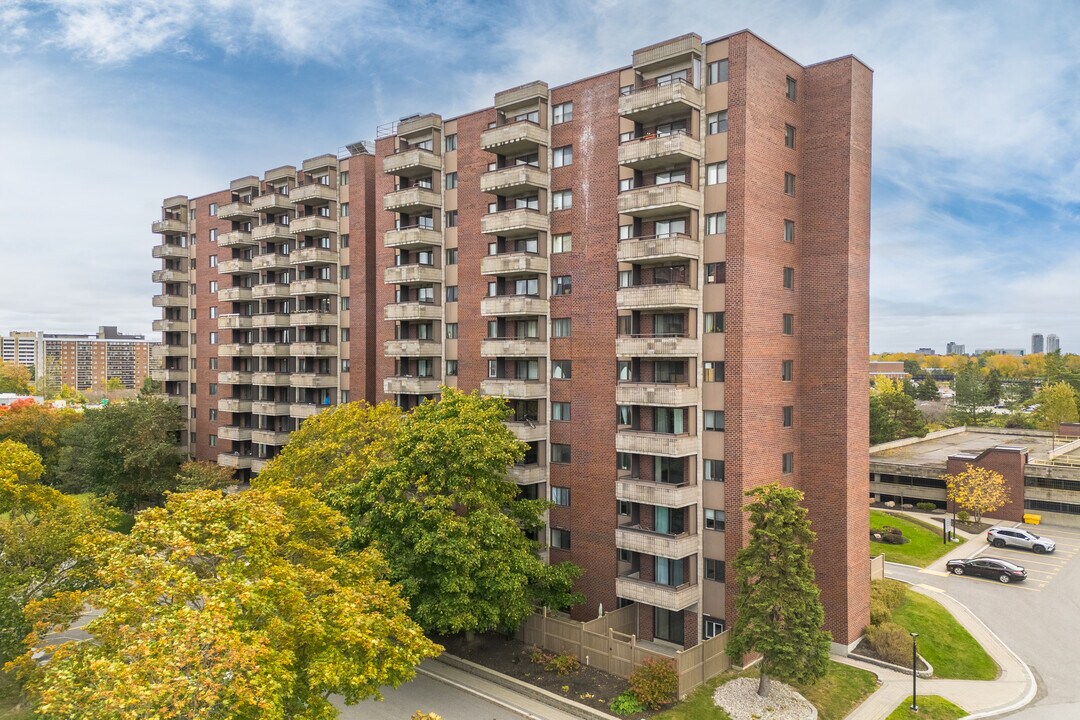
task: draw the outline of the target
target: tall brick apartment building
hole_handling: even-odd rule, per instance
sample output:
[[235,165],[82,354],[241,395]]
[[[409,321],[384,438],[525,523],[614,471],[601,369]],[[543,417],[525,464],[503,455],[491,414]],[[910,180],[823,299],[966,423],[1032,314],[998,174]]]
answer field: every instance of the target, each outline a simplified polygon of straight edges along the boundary
[[350,399],[393,400],[406,409],[438,394],[441,383],[509,398],[515,414],[509,428],[530,447],[524,462],[510,473],[526,495],[552,499],[547,540],[550,558],[582,565],[583,617],[632,601],[639,604],[639,636],[688,646],[718,631],[733,613],[731,560],[749,532],[740,509],[747,489],[778,480],[803,490],[818,537],[816,559],[829,630],[838,646],[855,642],[868,620],[868,424],[865,388],[867,374],[871,71],[852,56],[804,67],[747,31],[708,42],[692,34],[637,50],[629,66],[554,88],[538,81],[494,94],[494,106],[454,118],[424,113],[380,128],[373,156],[360,147],[343,160],[331,155],[233,182],[229,190],[199,198],[166,200],[162,221],[165,292],[166,392],[192,407],[192,453],[252,472],[277,451],[294,425],[323,406]]

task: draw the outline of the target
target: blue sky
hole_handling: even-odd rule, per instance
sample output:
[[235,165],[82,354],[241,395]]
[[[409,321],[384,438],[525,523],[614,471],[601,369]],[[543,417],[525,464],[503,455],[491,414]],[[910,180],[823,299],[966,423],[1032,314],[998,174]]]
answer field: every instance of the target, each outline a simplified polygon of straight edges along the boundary
[[1066,2],[669,2],[545,2],[278,0],[274,2],[129,0],[0,1],[0,330],[92,331],[101,323],[150,334],[153,260],[149,227],[166,195],[208,193],[235,179],[373,138],[377,125],[420,110],[451,116],[490,104],[494,92],[537,78],[555,85],[629,63],[632,49],[692,30],[709,39],[748,27],[805,65],[852,52],[875,69],[871,349],[880,351],[944,345],[1027,347],[1031,332],[1057,333],[1065,350],[1080,350],[1080,3]]

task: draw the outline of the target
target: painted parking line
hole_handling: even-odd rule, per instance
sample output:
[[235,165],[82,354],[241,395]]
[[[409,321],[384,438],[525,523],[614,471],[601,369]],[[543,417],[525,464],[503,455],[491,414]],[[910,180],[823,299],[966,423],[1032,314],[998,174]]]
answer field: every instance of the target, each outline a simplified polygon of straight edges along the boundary
[[1043,565],[1060,569],[1067,566],[1069,560],[1065,559],[1055,562],[1046,555],[1028,555],[1005,553],[998,551],[993,556],[1023,565],[1032,564]]
[[[1041,587],[1033,587],[1015,583],[1003,583],[993,580],[965,575],[956,577],[959,579],[991,584],[1010,588],[1035,592],[1039,592],[1046,583],[1041,583]],[[1028,582],[1040,583],[1040,581],[1033,581],[1029,580]]]

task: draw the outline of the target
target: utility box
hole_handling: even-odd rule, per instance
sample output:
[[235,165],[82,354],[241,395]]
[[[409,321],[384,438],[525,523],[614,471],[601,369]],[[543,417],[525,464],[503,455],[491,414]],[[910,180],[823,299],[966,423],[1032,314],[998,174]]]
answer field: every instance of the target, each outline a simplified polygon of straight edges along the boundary
[[1039,525],[1041,521],[1041,515],[1035,514],[1023,514],[1023,520],[1024,524],[1035,525]]

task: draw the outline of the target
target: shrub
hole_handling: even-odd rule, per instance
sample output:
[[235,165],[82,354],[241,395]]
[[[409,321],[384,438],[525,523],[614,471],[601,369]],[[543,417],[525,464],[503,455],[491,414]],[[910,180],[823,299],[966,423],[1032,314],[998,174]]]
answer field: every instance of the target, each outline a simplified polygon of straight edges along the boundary
[[579,660],[574,656],[566,654],[550,656],[544,664],[545,670],[556,673],[560,675],[568,675],[580,669],[581,666]]
[[967,523],[970,519],[970,514],[966,510],[962,510],[957,513],[957,521]]
[[654,710],[675,699],[678,689],[678,678],[673,664],[669,661],[664,661],[648,658],[636,669],[632,673],[629,679],[630,691],[642,705],[649,709]]
[[610,704],[609,708],[613,714],[620,716],[627,716],[642,712],[646,709],[637,699],[634,695],[628,692],[624,692],[613,700]]
[[931,511],[936,509],[936,504],[931,502],[920,502],[915,504],[917,508],[926,511]]
[[891,608],[886,603],[881,600],[873,597],[870,602],[870,619],[871,625],[878,625],[890,621],[892,618]]
[[551,656],[538,649],[535,649],[530,652],[529,658],[532,663],[544,665],[551,659]]
[[878,600],[882,602],[890,611],[896,609],[905,598],[908,592],[907,585],[899,581],[890,579],[875,580],[871,582],[871,602]]
[[906,667],[910,663],[912,642],[910,634],[901,626],[892,622],[886,622],[867,629],[867,639],[871,647],[879,657],[887,662]]

